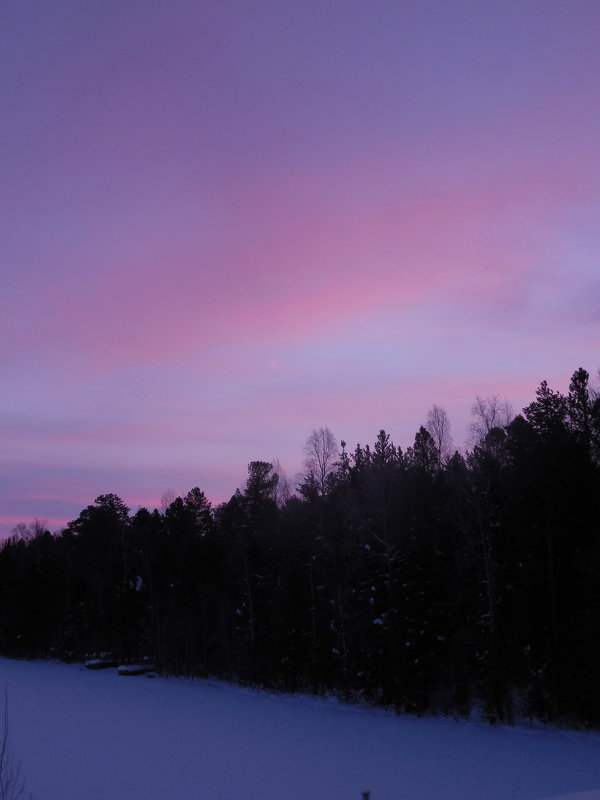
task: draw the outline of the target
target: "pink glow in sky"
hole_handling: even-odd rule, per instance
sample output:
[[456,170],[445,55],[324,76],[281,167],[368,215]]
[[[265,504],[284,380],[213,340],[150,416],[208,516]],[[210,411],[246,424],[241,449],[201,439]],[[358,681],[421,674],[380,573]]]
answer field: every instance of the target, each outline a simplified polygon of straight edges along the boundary
[[116,492],[131,505],[157,505],[168,488],[179,494],[198,484],[214,501],[227,499],[244,480],[249,460],[277,458],[292,476],[301,466],[303,443],[312,428],[326,425],[351,445],[372,442],[382,426],[405,448],[434,403],[447,408],[457,445],[463,442],[474,395],[505,394],[517,409],[531,400],[542,378],[563,391],[577,366],[595,372],[600,365],[600,10],[597,0],[402,0],[285,0],[131,0],[10,2],[0,8],[0,376],[0,535],[39,516],[56,529],[101,493]]

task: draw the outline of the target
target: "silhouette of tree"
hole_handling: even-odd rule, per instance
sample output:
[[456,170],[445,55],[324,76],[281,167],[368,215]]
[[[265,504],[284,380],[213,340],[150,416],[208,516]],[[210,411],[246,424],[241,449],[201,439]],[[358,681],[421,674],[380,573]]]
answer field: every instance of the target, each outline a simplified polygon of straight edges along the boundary
[[333,470],[338,454],[336,440],[329,428],[323,427],[313,430],[307,439],[304,448],[305,457],[304,464],[306,474],[313,476],[319,487],[321,497],[325,497],[327,489],[327,478]]
[[452,438],[450,432],[450,423],[446,411],[435,404],[428,413],[426,428],[434,441],[438,454],[438,463],[441,467],[448,459],[452,452]]
[[425,427],[421,426],[416,434],[413,446],[407,449],[406,456],[406,460],[409,465],[431,476],[435,474],[439,464],[439,451],[431,435]]
[[504,427],[510,423],[514,417],[513,409],[509,401],[505,398],[501,399],[499,395],[492,395],[484,398],[477,396],[472,406],[471,410],[472,420],[469,426],[470,441],[474,445],[480,444],[491,430],[496,427]]

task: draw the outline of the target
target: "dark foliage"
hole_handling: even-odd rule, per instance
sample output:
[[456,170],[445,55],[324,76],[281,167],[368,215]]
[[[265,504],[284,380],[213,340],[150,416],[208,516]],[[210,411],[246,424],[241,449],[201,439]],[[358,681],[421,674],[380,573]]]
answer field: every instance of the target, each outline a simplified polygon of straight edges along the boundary
[[5,655],[75,659],[108,650],[124,661],[149,657],[164,673],[208,675],[291,691],[334,692],[349,700],[360,698],[416,713],[467,714],[474,703],[482,705],[490,721],[510,721],[520,712],[550,721],[600,727],[600,404],[588,387],[589,374],[579,368],[565,397],[542,383],[533,402],[507,426],[486,429],[468,455],[445,458],[424,426],[404,454],[382,430],[374,443],[348,453],[343,442],[338,462],[317,478],[309,470],[299,489],[300,495],[277,505],[278,474],[269,462],[251,462],[245,489],[214,510],[199,488],[173,500],[163,513],[141,509],[133,515],[116,495],[101,495],[58,535],[37,529],[28,536],[12,536],[0,550],[0,649]]

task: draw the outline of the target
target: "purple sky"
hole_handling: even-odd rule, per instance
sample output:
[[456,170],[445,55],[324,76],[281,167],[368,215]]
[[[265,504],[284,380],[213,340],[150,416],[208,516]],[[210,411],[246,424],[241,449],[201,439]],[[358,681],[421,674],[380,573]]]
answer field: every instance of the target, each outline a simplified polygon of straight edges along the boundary
[[98,0],[6,0],[0,10],[0,428],[0,534],[39,516],[55,529],[103,492],[116,492],[131,505],[159,505],[163,492],[200,486],[215,502],[227,498],[244,481],[249,460],[278,458],[291,476],[301,467],[303,444],[312,427],[328,426],[351,445],[372,442],[382,426],[405,448],[434,403],[447,408],[456,442],[462,444],[474,395],[505,394],[518,411],[543,379],[563,391],[577,366],[595,372],[600,363],[600,4],[595,0],[372,0]]

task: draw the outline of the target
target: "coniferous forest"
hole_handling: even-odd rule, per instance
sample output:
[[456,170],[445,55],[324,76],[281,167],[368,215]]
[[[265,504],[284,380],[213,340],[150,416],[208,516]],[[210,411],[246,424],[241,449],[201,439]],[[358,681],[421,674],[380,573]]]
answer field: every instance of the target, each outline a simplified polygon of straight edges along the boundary
[[472,444],[464,454],[449,451],[445,413],[437,407],[405,452],[381,429],[374,443],[349,449],[326,429],[315,430],[305,445],[306,469],[295,492],[288,492],[274,464],[261,461],[250,462],[245,488],[214,509],[198,487],[159,510],[142,508],[133,514],[116,494],[101,495],[58,535],[39,525],[17,531],[0,550],[0,651],[7,656],[79,660],[107,650],[124,663],[150,659],[162,673],[214,677],[287,691],[334,692],[348,701],[361,700],[414,713],[466,714],[480,706],[490,721],[510,722],[522,715],[562,724],[600,728],[600,397],[590,388],[588,372],[577,369],[566,396],[541,383],[533,401],[518,416],[502,415],[494,397],[475,402]]

